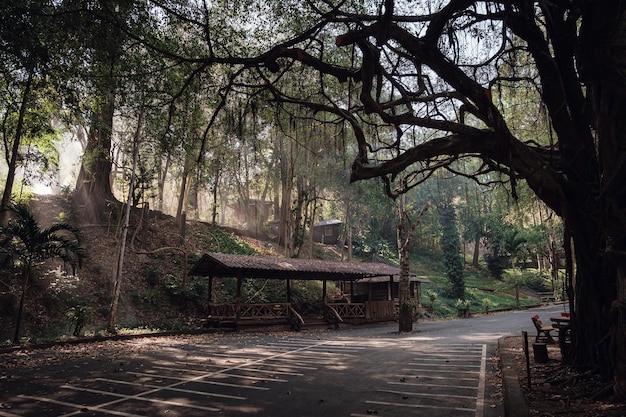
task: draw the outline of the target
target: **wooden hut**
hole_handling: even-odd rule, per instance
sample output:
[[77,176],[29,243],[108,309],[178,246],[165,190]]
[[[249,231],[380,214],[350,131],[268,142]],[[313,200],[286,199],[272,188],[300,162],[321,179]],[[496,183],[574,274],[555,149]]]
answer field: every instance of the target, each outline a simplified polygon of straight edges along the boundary
[[[383,277],[388,281],[399,274],[399,268],[384,263],[327,261],[319,260],[209,253],[204,255],[188,273],[192,276],[209,276],[209,317],[220,322],[231,321],[237,326],[247,322],[267,323],[272,322],[290,322],[295,329],[304,324],[304,319],[291,305],[290,285],[292,280],[318,280],[323,282],[323,294],[322,299],[325,317],[337,325],[347,319],[361,321],[391,319],[389,311],[393,311],[393,300],[368,301],[361,303],[337,303],[327,300],[326,287],[326,280],[352,283],[359,280],[375,277]],[[243,279],[277,279],[286,281],[287,298],[284,303],[260,304],[245,304],[241,302],[241,287]],[[213,279],[218,277],[232,277],[237,279],[237,292],[234,303],[213,303]],[[380,315],[378,311],[386,311]],[[374,309],[371,303],[376,303]]]
[[343,224],[340,220],[336,219],[328,219],[316,223],[312,226],[312,230],[313,236],[312,238],[314,242],[325,244],[332,245],[336,244],[340,240],[343,226]]
[[[351,285],[352,302],[376,301],[381,300],[392,300],[397,299],[399,292],[399,276],[395,275],[389,278],[383,277],[377,277],[365,278],[352,283],[343,283],[345,289]],[[422,294],[421,284],[430,282],[431,281],[419,279],[414,276],[410,276],[410,298],[416,300],[420,307]]]

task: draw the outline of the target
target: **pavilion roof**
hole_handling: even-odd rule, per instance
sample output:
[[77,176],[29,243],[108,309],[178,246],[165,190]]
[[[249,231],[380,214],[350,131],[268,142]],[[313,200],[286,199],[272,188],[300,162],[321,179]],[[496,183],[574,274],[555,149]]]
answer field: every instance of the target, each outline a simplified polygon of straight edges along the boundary
[[188,274],[194,276],[231,277],[273,279],[320,280],[349,281],[372,277],[400,275],[400,268],[383,263],[375,262],[346,262],[311,259],[288,258],[246,255],[238,255],[218,253],[205,253]]

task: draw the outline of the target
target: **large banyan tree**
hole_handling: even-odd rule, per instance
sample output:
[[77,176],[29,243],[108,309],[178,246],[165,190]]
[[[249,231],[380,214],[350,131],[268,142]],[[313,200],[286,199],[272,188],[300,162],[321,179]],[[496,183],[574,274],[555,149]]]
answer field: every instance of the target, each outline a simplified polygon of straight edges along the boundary
[[[516,182],[524,179],[540,199],[563,219],[570,270],[571,298],[574,330],[571,360],[576,366],[593,368],[613,378],[616,397],[626,399],[626,100],[626,2],[618,0],[489,0],[359,1],[311,0],[192,2],[156,0],[154,16],[184,23],[186,45],[193,38],[196,46],[165,53],[168,58],[196,66],[196,73],[226,66],[231,69],[219,72],[229,93],[255,91],[283,106],[306,106],[319,121],[342,127],[354,140],[355,155],[351,173],[352,181],[381,177],[390,195],[397,195],[417,185],[439,168],[478,179],[505,178],[514,194]],[[152,45],[155,50],[165,50],[165,39],[134,34],[135,38]],[[245,22],[244,31],[227,30],[230,23]]]

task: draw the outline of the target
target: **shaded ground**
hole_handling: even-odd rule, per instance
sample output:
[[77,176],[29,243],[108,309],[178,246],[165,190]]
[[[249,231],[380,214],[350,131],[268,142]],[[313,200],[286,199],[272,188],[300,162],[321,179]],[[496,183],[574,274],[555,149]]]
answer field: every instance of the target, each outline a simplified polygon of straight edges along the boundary
[[523,347],[523,340],[521,336],[507,338],[500,344],[501,348],[506,348],[515,356],[514,365],[525,397],[530,409],[530,416],[543,416],[620,417],[626,416],[626,404],[616,404],[605,398],[595,399],[603,396],[608,386],[607,382],[590,373],[583,373],[577,372],[561,364],[561,354],[557,345],[548,345],[548,363],[542,364],[535,362],[532,350],[532,343],[534,338],[529,335],[530,387],[528,383],[526,360]]
[[221,414],[230,416],[261,415],[274,417],[356,415],[428,415],[432,417],[469,416],[480,410],[483,417],[501,417],[500,397],[493,390],[496,371],[490,364],[495,362],[487,346],[481,343],[431,343],[422,341],[420,333],[405,335],[392,331],[390,326],[368,326],[336,332],[285,332],[149,337],[120,341],[106,341],[0,354],[0,415],[12,416],[71,415],[103,415],[103,411],[127,415],[198,417]]

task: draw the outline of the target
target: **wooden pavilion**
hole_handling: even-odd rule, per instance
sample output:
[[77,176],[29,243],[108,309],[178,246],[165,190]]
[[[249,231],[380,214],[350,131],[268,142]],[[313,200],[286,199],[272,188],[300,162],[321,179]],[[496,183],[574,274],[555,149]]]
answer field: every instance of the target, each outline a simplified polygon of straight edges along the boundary
[[[318,280],[323,282],[323,291],[322,300],[325,319],[336,324],[347,320],[359,322],[389,320],[395,318],[396,308],[393,298],[385,300],[365,300],[359,303],[349,302],[334,302],[327,300],[326,281],[345,282],[352,289],[354,282],[369,278],[382,277],[392,283],[400,272],[399,268],[384,263],[374,262],[345,262],[258,256],[239,255],[216,253],[206,253],[188,273],[192,276],[209,276],[209,320],[219,323],[232,322],[236,327],[248,323],[268,324],[273,323],[290,323],[293,328],[298,329],[305,323],[303,317],[291,306],[291,280]],[[245,304],[241,302],[241,287],[243,279],[271,279],[284,280],[286,284],[287,300],[283,303],[261,304]],[[213,299],[213,279],[224,277],[232,277],[237,279],[235,303],[216,304]]]

